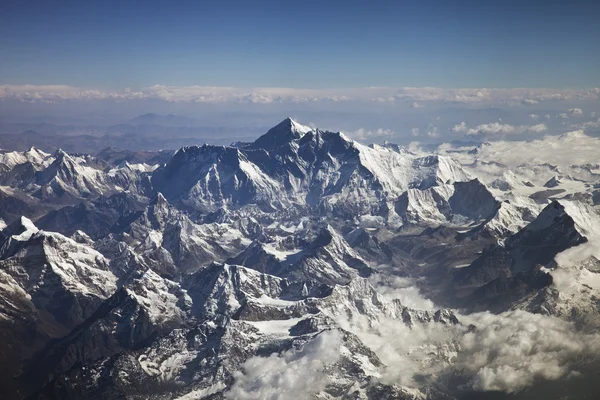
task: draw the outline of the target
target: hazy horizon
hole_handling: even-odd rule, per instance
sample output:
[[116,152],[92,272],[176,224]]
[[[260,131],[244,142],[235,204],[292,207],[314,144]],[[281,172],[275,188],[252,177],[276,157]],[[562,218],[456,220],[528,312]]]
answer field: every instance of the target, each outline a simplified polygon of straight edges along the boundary
[[126,126],[136,117],[149,113],[183,116],[190,119],[168,122],[171,131],[155,129],[147,135],[149,144],[164,145],[158,135],[178,138],[168,146],[205,142],[220,144],[256,138],[288,115],[311,127],[344,132],[361,142],[432,143],[459,140],[526,140],[583,129],[591,136],[599,135],[600,53],[598,46],[600,3],[589,1],[506,1],[502,2],[460,1],[382,1],[370,4],[355,0],[344,2],[281,2],[271,1],[171,2],[154,0],[145,2],[7,1],[0,4],[0,134],[20,135],[26,129],[63,136],[89,135],[98,136],[121,134],[133,139],[125,144],[136,150],[146,132]]

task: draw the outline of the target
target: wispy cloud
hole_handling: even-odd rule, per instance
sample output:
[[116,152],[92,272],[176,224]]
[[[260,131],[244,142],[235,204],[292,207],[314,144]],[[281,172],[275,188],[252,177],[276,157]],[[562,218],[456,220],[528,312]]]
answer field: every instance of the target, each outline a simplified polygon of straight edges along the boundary
[[347,135],[353,139],[358,140],[370,140],[382,137],[387,137],[397,135],[393,130],[380,128],[375,130],[368,130],[363,128],[359,128],[358,130],[351,132],[346,132]]
[[427,135],[432,138],[435,138],[439,137],[439,131],[437,126],[432,126],[431,124],[428,128],[428,130]]
[[547,126],[542,123],[534,125],[517,125],[505,124],[498,122],[488,123],[479,125],[470,129],[464,121],[450,129],[453,132],[462,132],[468,135],[492,135],[521,134],[527,132],[539,133],[547,131]]
[[527,98],[523,100],[522,99],[522,103],[526,105],[538,104],[540,101],[541,100]]

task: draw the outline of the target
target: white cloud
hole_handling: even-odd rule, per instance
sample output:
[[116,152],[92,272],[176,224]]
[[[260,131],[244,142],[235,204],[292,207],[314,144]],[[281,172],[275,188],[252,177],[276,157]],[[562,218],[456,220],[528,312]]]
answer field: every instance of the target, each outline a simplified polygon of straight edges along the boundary
[[346,133],[350,137],[356,140],[371,140],[375,138],[386,137],[392,136],[396,134],[393,130],[380,128],[376,130],[369,130],[362,128],[360,128],[355,131]]
[[536,120],[540,118],[540,116],[538,114],[532,113],[528,115],[530,116],[529,117],[532,119]]
[[547,131],[547,129],[548,129],[546,125],[542,123],[541,123],[539,124],[538,124],[530,126],[522,126],[520,127],[525,129],[523,130],[526,132],[532,132],[539,133]]
[[[340,317],[338,321],[343,328],[355,334],[374,351],[385,365],[380,380],[385,383],[417,387],[421,384],[414,379],[415,375],[438,376],[444,382],[444,376],[462,380],[464,388],[486,391],[518,392],[540,381],[564,379],[577,374],[577,368],[584,368],[595,361],[595,356],[600,350],[600,336],[596,333],[588,334],[577,331],[572,324],[558,318],[521,311],[513,311],[500,314],[481,313],[459,316],[463,325],[451,326],[435,323],[415,324],[411,329],[398,320],[383,319],[374,323],[361,317],[354,317],[350,321]],[[470,323],[477,329],[468,330]]]
[[600,118],[597,119],[592,121],[588,121],[582,124],[578,125],[579,128],[584,130],[595,129],[596,129],[600,128]]
[[473,332],[466,333],[460,340],[460,347],[454,367],[469,377],[467,385],[476,390],[493,391],[501,391],[509,393],[517,392],[540,380],[557,380],[577,373],[576,367],[585,366],[586,359],[600,351],[600,336],[596,334],[586,334],[577,332],[571,324],[557,318],[519,311],[515,311],[496,315],[486,313],[476,314],[463,319],[474,324],[478,328]]
[[[478,149],[477,157],[487,160],[492,160],[502,164],[513,170],[524,164],[536,165],[546,163],[552,164],[563,170],[568,170],[571,165],[598,164],[598,148],[600,148],[600,138],[588,136],[581,130],[575,130],[559,136],[547,136],[543,138],[529,141],[510,141],[498,140],[490,141],[488,146],[484,146]],[[473,161],[473,155],[452,152],[454,146],[446,144],[437,148],[442,154],[451,150],[451,155],[464,165],[470,165]],[[418,150],[414,147],[413,152]]]
[[416,102],[413,102],[411,106],[413,108],[422,108],[425,106],[421,104]]
[[583,110],[580,108],[570,108],[568,111],[569,115],[574,116],[582,116],[583,114]]
[[497,122],[483,124],[476,126],[478,127],[468,129],[466,124],[462,123],[452,128],[452,132],[465,132],[466,135],[492,135],[521,134],[527,132],[541,133],[547,130],[547,126],[542,123],[534,125],[517,125],[519,126]]
[[[399,299],[403,305],[414,309],[425,310],[434,310],[436,307],[432,301],[424,297],[419,290],[414,281],[408,278],[399,277],[391,274],[374,274],[368,279],[372,286],[381,294],[390,299]],[[386,267],[381,265],[376,268],[380,271],[385,270]]]
[[573,123],[569,125],[569,128],[575,130],[580,130],[585,132],[588,131],[594,131],[600,128],[600,118],[596,118],[598,119],[587,120],[589,121]]
[[428,129],[427,135],[430,137],[435,138],[439,137],[439,132],[437,127],[435,126],[430,126]]
[[435,323],[415,324],[412,328],[406,325],[403,321],[389,318],[382,318],[376,321],[371,320],[361,315],[354,315],[348,320],[346,315],[340,315],[336,321],[342,328],[354,334],[375,353],[384,365],[379,378],[383,383],[414,387],[419,387],[420,383],[414,379],[417,374],[425,375],[438,373],[448,366],[451,357],[457,349],[452,343],[454,335],[463,330],[458,326],[453,333],[453,328],[448,328],[444,325]]
[[566,113],[559,113],[557,116],[560,118],[566,119],[570,117],[579,117],[584,115],[583,110],[580,108],[569,108]]
[[308,342],[299,350],[290,350],[280,354],[273,354],[268,357],[253,357],[247,360],[242,366],[242,370],[234,374],[235,382],[225,397],[229,399],[244,400],[286,400],[309,399],[311,394],[321,391],[324,387],[326,375],[323,371],[326,365],[336,362],[340,356],[341,335],[339,331],[324,331]]
[[419,128],[412,128],[411,131],[411,136],[413,137],[417,137],[420,135],[420,131]]
[[459,124],[456,125],[452,128],[451,129],[452,132],[467,132],[468,128],[466,123],[464,121]]
[[531,99],[527,98],[523,100],[522,99],[522,103],[528,105],[534,104],[538,104],[539,102],[539,100],[535,99]]
[[498,122],[493,122],[495,123],[482,124],[474,128],[467,130],[466,133],[467,135],[488,134],[509,134],[516,133],[516,127],[512,125],[508,124],[502,124]]
[[[439,378],[442,383],[449,377],[462,383],[461,387],[483,391],[500,391],[513,394],[544,380],[564,380],[576,375],[595,362],[600,350],[600,335],[594,332],[588,333],[577,331],[571,323],[554,317],[520,311],[512,311],[495,315],[487,312],[458,316],[462,325],[446,325],[438,323],[415,323],[411,328],[401,320],[382,317],[374,319],[358,314],[347,315],[342,313],[335,319],[341,328],[354,334],[379,357],[384,366],[373,372],[381,383],[419,388],[425,382],[415,376],[426,376],[428,382]],[[336,330],[323,332],[300,348],[265,357],[252,357],[243,364],[241,370],[234,374],[234,383],[226,398],[235,399],[272,399],[285,400],[310,398],[330,384],[324,370],[338,361],[343,347],[341,332]],[[370,279],[376,288],[388,298],[400,298],[404,305],[420,308],[432,309],[434,305],[420,295],[410,280],[394,277],[390,279],[378,276]],[[476,328],[470,330],[470,323]]]

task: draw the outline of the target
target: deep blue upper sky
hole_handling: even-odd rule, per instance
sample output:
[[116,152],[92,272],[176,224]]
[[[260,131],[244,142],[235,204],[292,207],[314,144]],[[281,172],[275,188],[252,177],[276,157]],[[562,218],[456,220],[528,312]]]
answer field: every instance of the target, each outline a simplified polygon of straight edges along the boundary
[[600,86],[600,1],[512,0],[497,1],[483,0],[392,1],[372,0],[325,1],[215,0],[182,1],[0,0],[0,84],[63,84],[99,88],[142,87],[155,84],[188,85],[309,87],[416,86],[461,87],[591,87]]

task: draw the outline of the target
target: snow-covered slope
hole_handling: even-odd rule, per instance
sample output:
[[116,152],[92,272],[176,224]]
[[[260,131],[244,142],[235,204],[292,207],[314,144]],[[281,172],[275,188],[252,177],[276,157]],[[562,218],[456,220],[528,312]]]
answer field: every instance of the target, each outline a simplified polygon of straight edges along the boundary
[[[261,237],[256,240],[236,257],[230,259],[229,262],[235,263],[267,273],[296,280],[311,280],[328,284],[342,284],[347,283],[357,276],[368,276],[372,272],[369,266],[356,251],[352,249],[345,239],[330,226],[322,226],[315,232],[299,231],[282,239],[274,240],[273,238]],[[311,237],[306,241],[306,233],[310,233]]]
[[0,163],[11,169],[20,164],[30,163],[40,169],[45,166],[49,165],[53,160],[52,156],[32,146],[31,148],[23,152],[14,151],[8,152],[0,152]]

